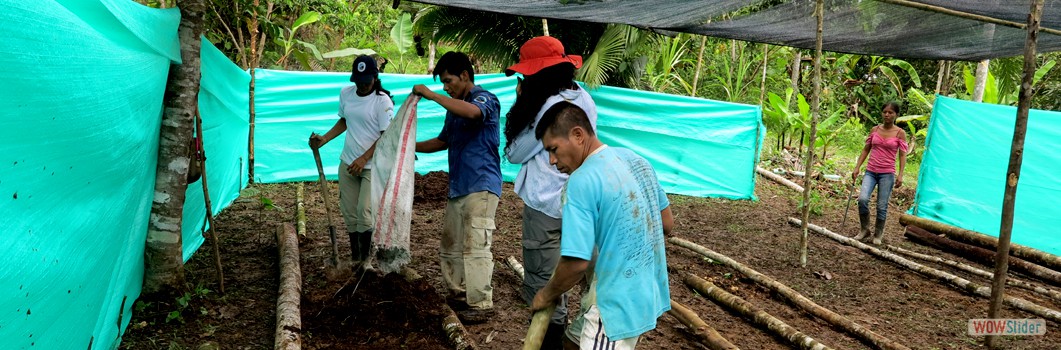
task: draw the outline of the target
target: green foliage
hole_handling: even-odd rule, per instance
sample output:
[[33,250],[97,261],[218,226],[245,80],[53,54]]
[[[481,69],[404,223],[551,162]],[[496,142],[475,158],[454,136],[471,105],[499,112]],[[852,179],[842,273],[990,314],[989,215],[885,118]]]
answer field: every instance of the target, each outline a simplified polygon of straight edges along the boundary
[[621,70],[630,51],[628,44],[632,41],[636,41],[635,36],[639,36],[638,29],[626,25],[610,24],[606,28],[597,43],[592,53],[584,58],[583,67],[576,72],[576,79],[585,82],[592,87],[603,85],[613,73]]
[[[310,54],[319,61],[324,59],[323,58],[315,45],[295,38],[298,29],[306,25],[320,21],[322,15],[317,12],[311,11],[303,14],[297,19],[293,23],[290,28],[280,28],[282,33],[273,40],[278,46],[282,47],[282,54],[275,64],[283,66],[286,62],[288,57],[293,55],[302,65],[305,70],[314,70],[309,62]],[[296,47],[295,43],[310,51],[305,51]]]
[[755,73],[762,68],[753,66],[760,61],[758,51],[752,49],[750,53],[746,53],[746,49],[750,44],[743,42],[731,41],[732,48],[729,48],[733,54],[726,54],[727,45],[719,45],[717,49],[724,52],[716,52],[714,63],[719,67],[721,71],[713,75],[716,81],[715,86],[721,89],[725,92],[726,101],[742,102],[747,101],[747,95],[755,81]]
[[[1021,77],[1023,73],[1023,58],[1019,61],[1011,59],[992,60],[989,68],[982,98],[982,102],[987,103],[1009,105],[1016,105],[1019,99]],[[1056,64],[1056,60],[1050,59],[1043,62],[1035,71],[1032,81],[1032,87],[1039,86],[1043,79]],[[972,96],[975,86],[975,77],[969,66],[964,66],[963,74],[966,97]]]
[[[172,321],[177,321],[183,324],[184,320],[183,316],[185,311],[192,305],[193,301],[205,299],[212,291],[200,285],[192,291],[186,292],[175,299],[176,305],[176,309],[168,312],[164,322],[168,323]],[[198,311],[199,311],[201,315],[205,315],[209,312],[204,308],[200,307]]]

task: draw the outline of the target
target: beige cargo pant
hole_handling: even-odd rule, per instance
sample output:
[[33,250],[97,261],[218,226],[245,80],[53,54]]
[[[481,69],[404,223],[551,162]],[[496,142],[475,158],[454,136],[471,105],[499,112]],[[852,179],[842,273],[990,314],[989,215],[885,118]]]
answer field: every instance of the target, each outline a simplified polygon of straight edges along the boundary
[[491,247],[492,243],[492,235],[496,227],[494,219],[499,200],[498,196],[487,191],[481,191],[448,200],[445,213],[445,220],[440,245],[440,258],[441,270],[444,283],[452,295],[466,294],[466,300],[471,309],[492,309],[492,286],[491,282],[493,266]]
[[341,163],[338,170],[339,180],[339,199],[340,209],[348,232],[363,232],[374,228],[374,220],[371,203],[371,169],[365,169],[357,176],[351,175],[348,170],[349,164]]

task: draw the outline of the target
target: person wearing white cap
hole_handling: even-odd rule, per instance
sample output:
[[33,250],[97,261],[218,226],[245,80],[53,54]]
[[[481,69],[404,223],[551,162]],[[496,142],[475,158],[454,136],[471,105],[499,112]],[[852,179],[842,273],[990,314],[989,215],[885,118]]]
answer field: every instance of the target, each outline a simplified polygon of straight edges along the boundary
[[[522,298],[529,306],[535,294],[549,281],[560,258],[561,222],[561,192],[568,177],[549,162],[549,154],[534,134],[534,127],[541,119],[545,111],[560,101],[566,101],[576,105],[586,112],[590,123],[595,131],[597,115],[595,104],[589,94],[574,81],[575,70],[582,66],[582,58],[577,55],[568,55],[559,39],[548,36],[540,36],[529,40],[520,48],[520,61],[506,70],[507,75],[519,73],[525,77],[519,84],[518,96],[507,117],[504,133],[506,139],[505,156],[513,164],[520,164],[521,168],[514,182],[514,190],[524,202],[522,221],[522,240],[525,275],[521,291]],[[561,349],[567,318],[566,297],[563,297],[552,317],[541,349]]]

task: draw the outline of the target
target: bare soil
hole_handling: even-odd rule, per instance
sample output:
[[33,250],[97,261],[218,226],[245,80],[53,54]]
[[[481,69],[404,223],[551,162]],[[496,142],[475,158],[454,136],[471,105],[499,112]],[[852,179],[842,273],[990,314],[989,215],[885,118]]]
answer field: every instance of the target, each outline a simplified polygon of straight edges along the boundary
[[[674,236],[687,239],[728,256],[786,284],[813,301],[914,349],[984,349],[983,338],[966,335],[967,319],[987,317],[988,299],[970,295],[823,237],[810,233],[808,266],[802,269],[798,264],[799,229],[786,223],[787,217],[798,217],[798,193],[760,178],[757,189],[758,201],[735,201],[671,195],[677,225]],[[276,226],[294,221],[296,184],[253,185],[261,193],[241,197],[216,219],[225,273],[225,294],[219,293],[209,242],[186,264],[189,291],[183,295],[145,297],[138,301],[121,349],[273,349],[278,272]],[[301,242],[303,349],[450,349],[441,329],[441,285],[437,252],[447,191],[445,172],[417,176],[414,206],[411,267],[425,277],[420,283],[409,283],[397,276],[358,275],[329,266],[330,248],[326,216],[316,183],[304,183],[308,234]],[[743,298],[835,349],[861,349],[869,346],[799,309],[729,268],[709,262],[686,249],[672,246],[668,251],[672,299],[690,307],[731,342],[744,349],[795,349],[781,337],[773,336],[686,287],[680,277],[687,272],[701,276]],[[519,349],[525,334],[529,312],[518,294],[519,280],[503,262],[507,256],[521,257],[520,230],[522,203],[507,184],[497,212],[498,229],[494,237],[494,299],[497,317],[486,323],[467,327],[479,349]],[[818,185],[823,197],[811,204],[822,212],[811,216],[811,222],[850,236],[854,234],[858,223],[856,203],[851,202],[846,225],[841,225],[847,205],[842,184],[828,182]],[[645,334],[638,346],[642,349],[706,349],[675,319],[664,314],[656,329]],[[914,189],[900,188],[894,194],[885,242],[989,269],[994,268],[911,243],[902,237],[897,217],[911,203]],[[1009,349],[1061,349],[1061,325],[1048,321],[1046,336],[1004,337],[1003,344]],[[350,249],[341,218],[336,214],[331,220],[337,228],[340,259],[349,261]],[[1061,304],[1021,289],[1009,288],[1007,293],[1059,310]],[[942,266],[932,266],[988,286],[988,280]],[[1002,316],[1009,318],[1039,318],[1006,306]]]

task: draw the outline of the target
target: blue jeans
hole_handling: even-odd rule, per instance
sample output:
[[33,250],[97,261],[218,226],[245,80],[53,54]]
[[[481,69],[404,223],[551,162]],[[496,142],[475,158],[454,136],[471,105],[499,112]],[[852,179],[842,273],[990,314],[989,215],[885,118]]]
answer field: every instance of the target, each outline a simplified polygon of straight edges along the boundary
[[895,173],[876,173],[867,170],[864,175],[858,200],[859,215],[869,215],[869,201],[875,185],[878,189],[877,196],[877,212],[876,217],[879,222],[885,222],[887,215],[887,211],[889,199],[895,182]]

